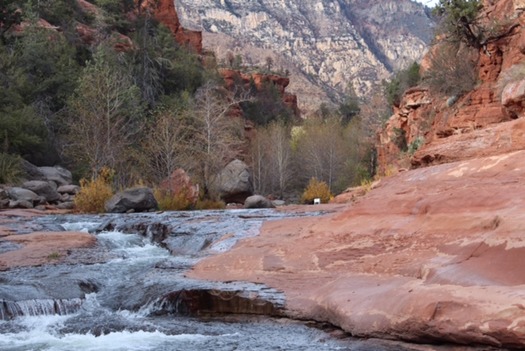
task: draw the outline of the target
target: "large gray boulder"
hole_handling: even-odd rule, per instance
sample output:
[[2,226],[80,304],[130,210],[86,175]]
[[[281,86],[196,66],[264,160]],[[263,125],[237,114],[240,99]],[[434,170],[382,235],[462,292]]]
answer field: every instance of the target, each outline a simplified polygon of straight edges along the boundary
[[24,176],[23,178],[27,180],[46,180],[46,178],[43,172],[38,167],[27,161],[22,159],[21,164],[22,169],[24,172]]
[[7,190],[9,197],[9,198],[15,202],[21,202],[25,201],[30,203],[32,204],[40,202],[41,199],[39,195],[38,195],[34,192],[30,190],[19,187],[12,187]]
[[80,187],[76,185],[72,185],[72,184],[70,185],[63,185],[59,187],[58,186],[57,192],[61,194],[77,195],[80,190]]
[[105,207],[106,212],[115,213],[138,212],[142,212],[154,210],[158,209],[158,204],[151,189],[146,187],[130,189],[115,194],[111,199],[106,202]]
[[215,188],[221,199],[228,203],[244,203],[247,197],[251,196],[253,193],[253,186],[251,174],[247,165],[243,162],[239,160],[233,160],[219,173],[214,182]]
[[38,169],[44,176],[46,180],[50,181],[54,181],[58,186],[67,185],[72,183],[72,176],[71,172],[66,169],[59,166],[53,167],[38,167]]
[[59,201],[61,197],[57,191],[57,187],[55,183],[50,181],[33,180],[23,183],[22,187],[35,193],[40,196],[44,198],[47,203],[53,203]]
[[245,200],[244,207],[244,208],[248,209],[269,208],[275,208],[275,207],[271,201],[265,197],[261,195],[254,195],[249,197]]

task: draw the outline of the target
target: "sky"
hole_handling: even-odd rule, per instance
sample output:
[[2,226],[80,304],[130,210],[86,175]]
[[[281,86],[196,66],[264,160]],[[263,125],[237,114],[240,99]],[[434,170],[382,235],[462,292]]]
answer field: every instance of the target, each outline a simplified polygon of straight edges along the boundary
[[418,2],[430,7],[434,7],[438,2],[440,0],[415,0]]

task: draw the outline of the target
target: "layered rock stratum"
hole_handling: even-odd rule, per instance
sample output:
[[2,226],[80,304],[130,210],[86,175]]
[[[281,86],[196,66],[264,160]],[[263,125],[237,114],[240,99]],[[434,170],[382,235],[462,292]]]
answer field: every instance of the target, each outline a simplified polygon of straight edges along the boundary
[[186,27],[203,31],[203,47],[216,53],[218,59],[224,59],[229,51],[242,56],[244,64],[251,66],[264,66],[266,56],[274,60],[273,68],[282,71],[288,70],[293,78],[289,89],[299,96],[300,108],[306,111],[314,110],[322,103],[330,100],[337,101],[345,94],[350,83],[360,96],[368,95],[377,83],[386,78],[395,70],[421,59],[427,48],[433,34],[433,23],[426,9],[420,4],[407,0],[386,1],[382,0],[324,0],[310,1],[288,0],[281,1],[271,0],[254,1],[236,0],[176,0],[176,6],[181,22]]

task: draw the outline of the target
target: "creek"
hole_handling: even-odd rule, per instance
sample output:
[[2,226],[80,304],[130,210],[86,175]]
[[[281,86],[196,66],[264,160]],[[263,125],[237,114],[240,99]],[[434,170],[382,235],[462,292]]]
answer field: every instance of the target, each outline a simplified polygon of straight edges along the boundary
[[[23,224],[26,231],[86,231],[96,235],[97,245],[93,248],[73,250],[62,262],[35,267],[18,268],[0,272],[0,351],[99,351],[230,350],[414,350],[409,346],[403,346],[377,340],[357,340],[344,335],[312,327],[308,323],[290,320],[284,317],[285,296],[278,291],[259,284],[233,282],[217,283],[187,279],[183,274],[202,258],[229,250],[238,240],[257,235],[262,222],[300,214],[285,214],[272,210],[233,210],[229,211],[174,212],[119,215],[68,215],[36,217]],[[17,247],[7,245],[0,250],[13,250]]]

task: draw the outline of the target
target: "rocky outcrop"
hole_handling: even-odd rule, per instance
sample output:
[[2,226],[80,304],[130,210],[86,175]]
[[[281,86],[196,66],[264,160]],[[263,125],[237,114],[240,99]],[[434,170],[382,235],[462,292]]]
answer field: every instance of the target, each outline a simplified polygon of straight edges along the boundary
[[[525,19],[523,11],[514,9],[516,2],[511,0],[501,0],[496,2],[486,1],[482,17],[488,25],[495,22],[505,23],[508,33],[480,50],[477,66],[480,84],[473,90],[460,97],[454,96],[431,96],[424,86],[407,91],[400,105],[378,136],[378,153],[379,169],[383,174],[390,166],[411,167],[410,163],[399,164],[400,147],[397,142],[399,134],[403,134],[404,141],[413,155],[411,165],[417,167],[503,153],[523,148],[519,138],[521,123],[511,121],[525,115],[523,107],[525,99],[522,89],[522,79],[517,72],[516,66],[525,63],[525,30],[523,26]],[[428,70],[428,57],[422,66]]]
[[291,72],[290,91],[299,97],[300,109],[308,112],[317,109],[321,103],[332,99],[336,102],[345,92],[350,81],[360,96],[368,95],[382,79],[387,78],[392,71],[403,67],[422,57],[432,36],[432,21],[422,5],[408,0],[385,1],[381,0],[320,1],[310,2],[296,0],[228,1],[212,0],[176,0],[176,8],[182,23],[186,28],[196,28],[203,31],[203,44],[205,48],[216,53],[219,60],[224,60],[229,52],[240,55],[244,65],[264,67],[266,57],[272,57],[274,70]]
[[198,54],[202,54],[202,31],[197,31],[189,30],[183,27],[180,23],[178,14],[175,8],[174,0],[162,0],[158,1],[145,1],[141,3],[142,8],[153,12],[155,18],[161,23],[170,29],[176,40],[180,45],[184,45],[193,50]]
[[22,163],[23,177],[27,180],[19,187],[14,187],[4,186],[4,190],[0,184],[0,192],[7,196],[0,196],[0,209],[8,208],[12,209],[17,208],[21,208],[30,209],[35,208],[43,210],[46,209],[68,209],[70,210],[74,208],[74,197],[80,189],[80,187],[72,184],[72,175],[70,171],[60,166],[50,167],[38,167],[24,160]]
[[355,336],[391,338],[427,343],[457,343],[469,345],[482,344],[500,347],[525,347],[524,313],[523,308],[525,276],[521,262],[525,249],[522,238],[524,220],[525,194],[521,182],[525,174],[525,150],[502,155],[445,164],[409,171],[387,178],[353,204],[333,215],[265,222],[260,236],[244,240],[229,252],[201,261],[191,273],[193,278],[227,281],[237,280],[264,283],[286,294],[285,312],[288,316],[329,322],[341,327]]
[[248,92],[252,88],[252,83],[256,90],[260,92],[264,89],[267,84],[271,84],[279,93],[283,102],[297,118],[300,116],[300,111],[298,105],[298,99],[296,95],[287,92],[286,89],[290,83],[290,78],[281,76],[274,74],[252,73],[246,73],[231,69],[221,69],[219,72],[223,78],[227,89],[234,90],[236,86],[240,86]]
[[144,187],[139,188],[135,188],[122,191],[116,194],[106,202],[105,207],[106,212],[113,213],[145,212],[158,209],[158,205],[151,189]]
[[214,185],[213,185],[221,199],[228,203],[244,203],[247,197],[251,196],[253,193],[253,185],[250,171],[248,166],[241,160],[233,160],[219,173],[214,181]]

